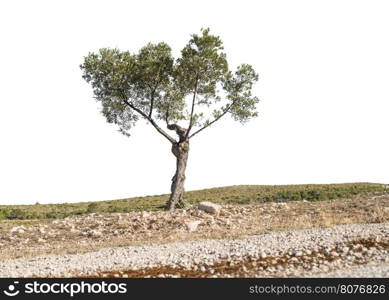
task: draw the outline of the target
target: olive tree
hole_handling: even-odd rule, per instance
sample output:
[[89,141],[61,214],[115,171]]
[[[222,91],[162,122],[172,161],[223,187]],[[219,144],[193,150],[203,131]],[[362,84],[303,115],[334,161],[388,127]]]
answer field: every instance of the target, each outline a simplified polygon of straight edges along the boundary
[[122,134],[128,136],[131,129],[139,119],[144,119],[150,125],[170,143],[176,160],[176,172],[172,179],[171,194],[165,209],[171,210],[184,205],[184,190],[185,172],[191,139],[228,114],[234,119],[243,123],[253,117],[257,116],[256,107],[259,98],[252,95],[253,84],[258,80],[258,76],[253,67],[247,64],[241,64],[233,73],[229,68],[221,39],[217,36],[210,34],[209,29],[202,29],[200,34],[193,34],[186,46],[182,49],[180,57],[176,59],[172,58],[171,49],[165,42],[155,44],[149,43],[135,54],[117,49],[104,48],[95,53],[88,53],[80,67],[83,72],[83,78],[92,86],[95,99],[101,103],[101,111],[108,122],[116,124]]

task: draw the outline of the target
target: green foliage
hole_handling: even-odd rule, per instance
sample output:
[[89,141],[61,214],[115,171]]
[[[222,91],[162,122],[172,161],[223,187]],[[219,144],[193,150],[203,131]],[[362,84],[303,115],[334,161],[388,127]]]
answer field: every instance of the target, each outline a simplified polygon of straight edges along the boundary
[[257,112],[255,110],[255,106],[259,100],[257,97],[253,97],[251,92],[253,85],[258,79],[258,75],[250,65],[246,64],[239,66],[234,77],[230,72],[225,81],[224,85],[225,89],[229,92],[227,97],[231,102],[236,104],[232,105],[230,112],[234,119],[243,123],[249,119],[257,116]]
[[[304,201],[320,201],[330,199],[336,199],[349,198],[357,196],[372,195],[381,195],[389,192],[388,188],[381,184],[367,183],[350,183],[348,184],[308,185],[259,186],[258,185],[246,186],[235,186],[194,191],[187,192],[185,196],[189,204],[195,204],[201,201],[209,201],[222,204],[244,204],[269,202]],[[108,201],[67,204],[48,204],[32,205],[10,206],[0,206],[0,220],[13,220],[52,219],[63,218],[74,215],[81,215],[93,212],[107,212],[111,213],[150,210],[162,210],[169,195],[154,196],[140,197]]]
[[93,202],[89,204],[88,203],[87,210],[85,210],[89,213],[96,212],[98,209],[98,203],[94,202]]
[[27,216],[27,212],[21,209],[10,209],[6,211],[5,212],[6,218],[11,219],[25,219]]
[[250,65],[244,64],[238,67],[236,72],[230,71],[221,39],[217,36],[211,35],[209,29],[202,29],[200,34],[193,34],[187,45],[182,49],[180,57],[176,59],[172,58],[171,49],[166,43],[148,44],[135,54],[117,49],[104,48],[95,53],[89,53],[80,67],[83,71],[83,78],[92,86],[95,98],[101,105],[101,111],[109,123],[117,124],[121,133],[128,135],[131,128],[140,118],[144,118],[162,134],[172,142],[172,138],[156,123],[162,121],[166,125],[186,121],[188,130],[185,138],[189,138],[215,122],[229,112],[236,121],[244,122],[257,115],[255,108],[258,98],[252,96],[251,91],[254,83],[258,80],[258,76]]

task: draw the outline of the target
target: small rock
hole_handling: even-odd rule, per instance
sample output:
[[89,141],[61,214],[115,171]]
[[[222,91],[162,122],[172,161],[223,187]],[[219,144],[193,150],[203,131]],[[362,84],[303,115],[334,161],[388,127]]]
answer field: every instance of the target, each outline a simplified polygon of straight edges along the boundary
[[144,211],[141,213],[142,218],[146,218],[150,216],[150,214],[148,212]]
[[284,267],[281,265],[277,265],[276,268],[278,271],[284,270]]
[[89,231],[88,235],[94,237],[100,237],[102,236],[102,232],[96,230],[93,230]]
[[189,221],[185,223],[186,226],[188,231],[191,232],[193,232],[197,230],[198,226],[199,225],[203,222],[197,220],[195,221]]
[[217,204],[211,202],[205,201],[199,203],[197,208],[200,210],[204,211],[208,213],[215,214],[219,214],[221,209],[221,206]]
[[297,251],[293,253],[294,256],[299,257],[303,255],[302,251]]
[[201,210],[200,210],[197,208],[196,207],[192,213],[193,216],[200,216],[201,214]]
[[331,252],[331,256],[334,257],[338,257],[339,255],[336,251],[332,251],[334,252]]
[[24,233],[25,231],[25,227],[23,226],[18,226],[11,228],[10,233],[15,234],[15,233],[20,234]]

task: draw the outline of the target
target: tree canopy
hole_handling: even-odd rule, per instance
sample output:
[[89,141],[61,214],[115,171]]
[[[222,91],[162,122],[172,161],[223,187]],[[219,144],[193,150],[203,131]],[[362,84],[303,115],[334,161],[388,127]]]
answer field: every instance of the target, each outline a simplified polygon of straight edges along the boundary
[[121,133],[128,136],[131,129],[140,118],[146,119],[156,130],[172,143],[178,143],[163,127],[164,123],[168,129],[175,130],[179,137],[179,141],[188,140],[229,113],[236,120],[243,123],[253,117],[257,116],[256,107],[259,99],[251,94],[253,85],[258,79],[258,75],[250,64],[242,64],[233,72],[229,68],[221,39],[217,36],[210,34],[210,29],[202,29],[200,34],[193,34],[187,45],[182,49],[180,58],[173,59],[170,46],[163,42],[155,44],[151,43],[140,49],[138,53],[107,48],[100,49],[97,53],[89,53],[80,67],[83,71],[83,78],[92,85],[95,98],[101,105],[101,111],[109,123],[117,124]]

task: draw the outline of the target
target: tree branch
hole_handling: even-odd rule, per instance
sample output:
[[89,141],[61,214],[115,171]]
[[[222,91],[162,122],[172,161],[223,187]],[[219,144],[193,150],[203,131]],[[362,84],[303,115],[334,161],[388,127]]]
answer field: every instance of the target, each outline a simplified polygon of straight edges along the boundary
[[155,121],[142,111],[134,106],[132,103],[128,102],[123,92],[121,92],[123,99],[124,103],[134,110],[151,123],[156,130],[172,143],[176,143],[176,140],[173,138],[162,129],[155,123]]
[[151,119],[152,115],[154,103],[154,99],[156,90],[157,90],[158,86],[161,82],[161,80],[160,80],[155,84],[154,88],[150,88],[152,87],[149,85],[148,85],[151,90],[150,103],[150,107],[149,116]]
[[[233,101],[225,110],[225,111],[211,122],[201,128],[195,132],[191,135],[188,137],[191,138],[197,134],[211,125],[223,117],[231,108],[235,103],[235,101]],[[236,91],[240,91],[239,90],[245,82],[240,82],[235,88]]]
[[169,104],[166,110],[165,117],[166,126],[170,125],[169,124],[168,119],[169,119],[169,115],[170,107]]
[[193,96],[191,110],[190,120],[187,132],[186,133],[185,138],[186,140],[188,136],[193,125],[193,121],[194,109],[197,92],[197,90],[199,77],[197,74],[196,79],[195,86]]
[[234,104],[236,102],[232,102],[223,112],[222,114],[221,114],[217,117],[211,122],[201,128],[195,132],[191,135],[190,134],[189,139],[196,135],[197,134],[211,125],[223,117],[230,109]]
[[153,107],[154,103],[154,98],[155,88],[153,91],[152,89],[150,101],[150,105],[149,118],[152,118]]

